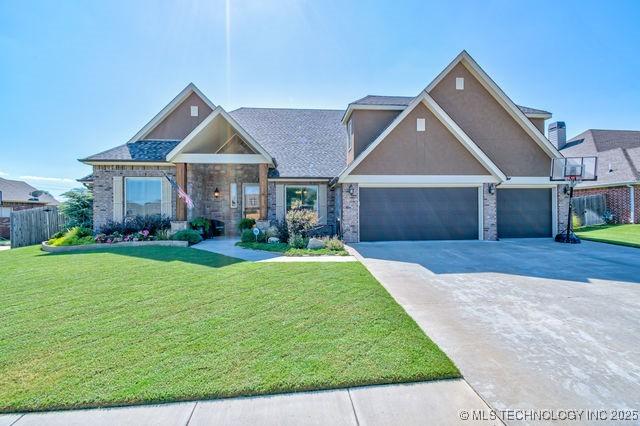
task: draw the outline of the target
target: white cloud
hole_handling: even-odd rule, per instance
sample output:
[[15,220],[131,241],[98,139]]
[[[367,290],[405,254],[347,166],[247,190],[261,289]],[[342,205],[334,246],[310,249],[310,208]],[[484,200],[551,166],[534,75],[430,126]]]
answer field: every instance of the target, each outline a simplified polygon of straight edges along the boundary
[[76,180],[68,178],[49,177],[33,176],[20,176],[20,179],[43,182],[55,183],[66,184],[71,184],[75,185],[77,184]]
[[5,172],[1,171],[0,172],[0,176],[8,176],[9,174]]

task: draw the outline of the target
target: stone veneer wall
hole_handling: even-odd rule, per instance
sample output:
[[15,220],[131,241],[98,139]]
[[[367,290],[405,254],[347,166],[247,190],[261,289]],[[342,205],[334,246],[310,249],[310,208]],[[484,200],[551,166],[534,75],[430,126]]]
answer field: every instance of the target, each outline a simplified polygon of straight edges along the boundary
[[[342,228],[343,240],[348,243],[355,243],[359,242],[359,188],[358,184],[344,184],[342,187],[342,220],[341,224]],[[354,194],[350,194],[349,189],[352,186]]]
[[489,193],[489,184],[485,183],[483,185],[483,240],[492,240],[494,241],[498,239],[497,228],[497,188],[494,187],[493,195]]
[[[24,210],[40,207],[43,207],[47,204],[39,203],[30,203],[8,202],[4,202],[0,205],[3,207],[10,207],[13,211]],[[0,237],[7,239],[10,239],[10,217],[0,217]]]
[[[605,194],[606,208],[613,213],[613,219],[614,223],[631,223],[631,217],[630,188],[626,186],[619,186],[615,187],[611,187],[584,189],[574,189],[574,197],[582,196]],[[635,196],[635,223],[640,223],[640,206],[638,202],[640,199],[640,186],[635,186],[634,190]]]
[[[276,215],[276,185],[280,184],[285,185],[318,185],[317,181],[313,182],[309,181],[268,181],[268,214],[267,219],[272,223],[277,222]],[[332,225],[335,227],[337,215],[336,208],[336,194],[338,191],[327,186],[327,224]]]
[[[175,166],[149,166],[107,165],[97,165],[93,167],[94,182],[93,186],[94,204],[93,208],[94,216],[94,230],[97,230],[109,221],[113,219],[113,176],[132,177],[164,177],[163,171],[175,179]],[[175,218],[176,193],[172,190],[172,218]]]
[[[211,219],[219,220],[225,223],[225,234],[230,237],[240,234],[237,227],[242,217],[242,183],[259,183],[259,166],[255,164],[187,164],[187,191],[194,203],[194,208],[188,211],[188,220],[201,216]],[[230,207],[230,183],[237,183],[238,205],[235,209]],[[219,188],[220,196],[216,201],[213,195],[215,188]]]
[[557,190],[557,217],[558,223],[557,232],[559,233],[566,230],[567,226],[568,213],[569,203],[569,196],[568,192],[565,194],[564,188],[569,186],[567,185],[558,185]]

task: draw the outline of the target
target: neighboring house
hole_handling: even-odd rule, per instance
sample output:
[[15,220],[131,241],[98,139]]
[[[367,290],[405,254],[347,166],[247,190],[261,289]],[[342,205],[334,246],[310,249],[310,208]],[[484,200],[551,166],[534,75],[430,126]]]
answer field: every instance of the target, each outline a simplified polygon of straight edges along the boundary
[[614,223],[640,223],[640,131],[606,130],[590,129],[565,142],[560,133],[560,149],[562,154],[567,157],[578,156],[594,156],[598,157],[597,170],[598,181],[578,184],[575,192],[576,196],[587,195],[604,194],[607,208],[613,215]]
[[49,194],[44,194],[33,198],[32,193],[38,189],[22,181],[11,180],[0,178],[0,237],[10,239],[10,215],[11,211],[22,210],[49,205],[58,205],[59,202]]
[[[229,112],[211,102],[191,83],[126,144],[79,160],[94,167],[92,174],[81,180],[94,190],[94,219],[96,229],[111,220],[119,221],[128,215],[160,213],[181,221],[201,216],[226,222],[226,234],[237,234],[236,225],[243,216],[275,221],[282,220],[295,199],[318,213],[320,222],[341,230],[346,241],[437,239],[496,239],[500,237],[550,237],[566,225],[567,197],[549,177],[551,159],[562,156],[542,133],[549,112],[515,105],[464,50],[416,97],[367,96],[348,105],[346,110],[242,108]],[[164,176],[165,172],[187,191],[196,206],[188,210]]]

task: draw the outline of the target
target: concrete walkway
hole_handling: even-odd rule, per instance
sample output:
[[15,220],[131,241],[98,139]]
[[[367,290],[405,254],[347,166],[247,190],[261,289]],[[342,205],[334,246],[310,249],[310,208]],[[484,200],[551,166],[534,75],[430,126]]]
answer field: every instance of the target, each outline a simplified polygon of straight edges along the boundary
[[129,425],[168,425],[306,425],[402,425],[406,426],[431,424],[464,425],[481,424],[485,425],[502,424],[497,422],[465,420],[465,414],[477,410],[488,413],[488,407],[463,379],[408,384],[361,387],[327,391],[295,393],[261,397],[239,398],[119,408],[64,411],[41,413],[0,415],[0,426],[18,426],[41,425],[61,426],[88,425],[94,426]]
[[357,260],[352,256],[308,256],[298,257],[284,256],[280,253],[276,253],[242,248],[235,245],[239,240],[235,238],[217,237],[212,239],[206,240],[192,246],[192,248],[213,252],[227,256],[254,262],[352,262]]

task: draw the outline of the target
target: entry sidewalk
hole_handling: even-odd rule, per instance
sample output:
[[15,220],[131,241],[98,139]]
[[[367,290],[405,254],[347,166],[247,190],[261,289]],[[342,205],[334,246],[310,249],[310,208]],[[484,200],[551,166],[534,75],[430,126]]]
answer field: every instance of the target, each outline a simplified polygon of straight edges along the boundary
[[[252,397],[103,409],[95,409],[37,413],[0,415],[0,426],[52,425],[57,426],[89,425],[93,426],[112,425],[172,425],[331,425],[389,425],[462,424],[467,425],[480,424],[464,418],[474,410],[483,410],[488,413],[488,407],[463,379],[408,384],[373,386],[314,392],[305,392],[259,397]],[[483,421],[483,425],[502,424]]]

